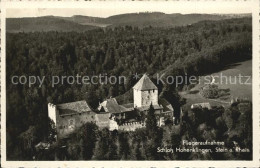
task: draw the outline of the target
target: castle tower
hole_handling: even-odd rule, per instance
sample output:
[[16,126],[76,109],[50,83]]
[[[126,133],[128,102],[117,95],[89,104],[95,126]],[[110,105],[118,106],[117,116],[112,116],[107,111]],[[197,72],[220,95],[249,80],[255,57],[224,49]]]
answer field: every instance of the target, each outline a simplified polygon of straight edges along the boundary
[[48,104],[48,115],[51,120],[53,120],[53,122],[55,123],[55,127],[57,123],[57,109],[56,105],[49,103]]
[[142,77],[136,84],[133,88],[134,100],[134,107],[137,107],[148,106],[152,103],[154,105],[158,105],[158,89],[155,85],[149,78],[145,73]]

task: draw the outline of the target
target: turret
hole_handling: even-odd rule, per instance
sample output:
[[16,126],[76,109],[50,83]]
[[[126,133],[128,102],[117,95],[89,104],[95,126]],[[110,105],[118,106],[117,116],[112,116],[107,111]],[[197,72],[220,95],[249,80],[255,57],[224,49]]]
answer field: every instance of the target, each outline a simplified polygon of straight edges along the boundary
[[53,121],[55,124],[56,127],[57,120],[56,115],[57,117],[57,109],[56,105],[52,104],[53,103],[48,103],[48,115],[51,120],[53,120]]
[[145,73],[143,76],[136,84],[133,88],[134,100],[134,107],[137,107],[148,106],[152,103],[154,105],[158,105],[158,89],[155,85],[149,78]]

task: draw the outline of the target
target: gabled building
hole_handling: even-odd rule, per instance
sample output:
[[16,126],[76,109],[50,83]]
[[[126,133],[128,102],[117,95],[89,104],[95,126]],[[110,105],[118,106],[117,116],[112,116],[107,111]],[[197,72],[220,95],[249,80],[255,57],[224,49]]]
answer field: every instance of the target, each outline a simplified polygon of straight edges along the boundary
[[86,102],[86,101],[82,100],[84,101],[79,101],[61,104],[56,105],[49,103],[48,106],[48,113],[49,117],[54,123],[55,124],[58,138],[65,138],[70,134],[87,122],[91,122],[95,123],[96,121],[96,113],[91,110],[91,109]]
[[116,121],[120,120],[124,122],[123,123],[140,122],[144,122],[142,121],[138,121],[137,122],[135,118],[133,118],[135,112],[139,113],[143,113],[145,116],[149,110],[151,103],[155,109],[155,113],[158,120],[158,125],[162,125],[164,120],[163,118],[167,115],[172,117],[173,115],[173,109],[171,105],[164,99],[163,99],[159,101],[164,103],[163,104],[159,104],[158,88],[156,86],[150,79],[145,73],[140,80],[134,85],[133,90],[133,96],[134,102],[132,103],[125,104],[119,105],[116,100],[115,98],[110,98],[104,101],[99,105],[98,109],[100,113],[108,113],[112,115],[110,116],[115,116]]
[[131,112],[134,110],[133,106],[131,106],[131,105],[127,107],[128,106],[120,105],[118,104],[116,99],[114,98],[110,98],[104,101],[99,105],[98,109],[100,113],[110,113],[112,115],[116,116],[120,119],[125,119],[126,117],[126,113]]

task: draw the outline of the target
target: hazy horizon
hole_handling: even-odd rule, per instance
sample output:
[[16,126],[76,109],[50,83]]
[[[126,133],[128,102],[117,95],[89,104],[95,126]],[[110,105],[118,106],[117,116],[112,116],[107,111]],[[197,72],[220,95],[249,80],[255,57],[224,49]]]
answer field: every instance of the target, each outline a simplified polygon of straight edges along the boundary
[[145,12],[137,12],[123,13],[112,15],[106,17],[98,16],[85,15],[81,14],[77,14],[69,16],[52,15],[46,15],[36,16],[32,16],[16,17],[18,16],[14,17],[6,17],[9,18],[29,18],[46,17],[73,17],[78,16],[91,17],[104,18],[108,18],[114,16],[128,14],[133,14],[150,13],[162,13],[168,15],[176,14],[185,15],[194,14],[215,15],[250,15],[252,14],[247,12],[245,13],[166,13],[158,11],[151,11],[153,12],[147,11],[143,11]]
[[76,8],[68,8],[60,6],[59,8],[40,8],[22,7],[11,9],[6,9],[6,17],[11,18],[34,17],[47,16],[54,15],[52,16],[70,17],[74,15],[80,15],[85,16],[105,18],[116,15],[133,13],[154,12],[161,12],[167,14],[172,14],[176,13],[185,14],[248,14],[252,13],[250,2],[246,3],[241,3],[237,2],[235,6],[233,2],[221,2],[223,3],[215,2],[207,2],[203,3],[199,2],[196,2],[196,5],[188,3],[168,2],[170,1],[164,2],[149,3],[141,2],[112,2],[114,3],[108,2],[92,2],[87,4],[87,6],[76,6]]

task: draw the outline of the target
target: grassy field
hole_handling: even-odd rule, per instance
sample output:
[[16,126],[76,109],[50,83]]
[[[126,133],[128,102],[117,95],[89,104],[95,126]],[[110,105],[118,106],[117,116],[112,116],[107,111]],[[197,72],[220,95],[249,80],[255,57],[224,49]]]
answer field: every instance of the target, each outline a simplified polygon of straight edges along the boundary
[[[199,81],[201,81],[196,86],[189,91],[185,91],[181,92],[180,93],[181,96],[187,99],[187,102],[184,108],[188,108],[191,104],[195,103],[208,102],[212,105],[221,105],[225,106],[229,104],[229,103],[232,98],[242,98],[252,100],[252,60],[249,60],[237,63],[228,66],[221,71],[205,76],[201,76]],[[209,99],[202,97],[199,93],[199,88],[205,85],[206,84],[208,84],[214,80],[214,83],[219,86],[217,87],[220,89],[227,95],[223,96],[222,96],[216,99]]]

